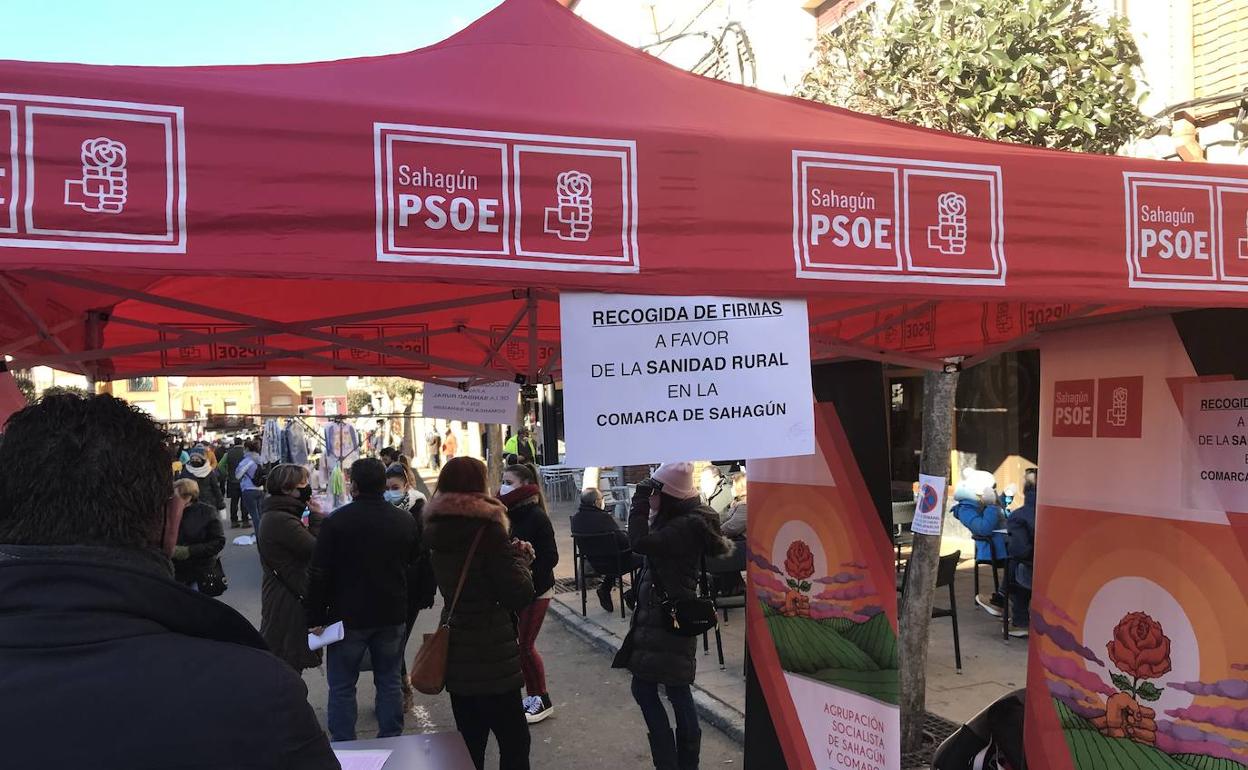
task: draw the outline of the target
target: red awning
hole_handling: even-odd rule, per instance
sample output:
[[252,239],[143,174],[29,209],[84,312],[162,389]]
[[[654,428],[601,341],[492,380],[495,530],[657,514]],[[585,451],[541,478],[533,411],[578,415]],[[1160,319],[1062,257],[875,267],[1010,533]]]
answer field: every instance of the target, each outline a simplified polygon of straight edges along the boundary
[[1039,326],[1085,316],[1185,307],[1248,306],[1248,170],[1054,152],[953,136],[693,76],[619,43],[550,0],[509,0],[461,33],[435,46],[399,55],[299,65],[167,68],[0,62],[0,348],[22,364],[80,365],[105,378],[144,373],[393,373],[425,378],[551,376],[558,368],[558,293],[571,291],[809,297],[815,355],[879,357],[927,366],[945,356],[984,356],[1017,344]]

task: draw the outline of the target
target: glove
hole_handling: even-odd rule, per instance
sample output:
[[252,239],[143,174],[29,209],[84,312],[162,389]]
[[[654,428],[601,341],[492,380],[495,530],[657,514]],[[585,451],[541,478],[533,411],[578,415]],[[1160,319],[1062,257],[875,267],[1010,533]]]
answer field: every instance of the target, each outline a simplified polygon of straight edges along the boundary
[[189,559],[189,547],[185,546],[175,546],[174,552],[172,558],[178,561]]

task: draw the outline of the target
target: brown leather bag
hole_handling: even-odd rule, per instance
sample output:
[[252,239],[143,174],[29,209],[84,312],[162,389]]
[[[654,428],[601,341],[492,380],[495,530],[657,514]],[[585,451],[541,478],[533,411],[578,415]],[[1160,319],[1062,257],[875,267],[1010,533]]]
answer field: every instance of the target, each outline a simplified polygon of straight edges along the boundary
[[412,687],[419,692],[429,695],[436,695],[441,693],[445,687],[449,646],[450,625],[476,551],[484,532],[485,526],[481,526],[476,534],[467,554],[447,617],[447,621],[431,634],[425,634],[423,642],[414,658],[410,671],[409,681]]

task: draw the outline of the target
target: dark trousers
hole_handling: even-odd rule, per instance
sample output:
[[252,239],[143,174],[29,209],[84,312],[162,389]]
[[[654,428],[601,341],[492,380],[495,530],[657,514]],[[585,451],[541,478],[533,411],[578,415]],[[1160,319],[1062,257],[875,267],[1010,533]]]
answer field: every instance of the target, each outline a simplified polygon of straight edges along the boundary
[[[700,739],[701,731],[690,685],[664,685],[667,697],[672,706],[676,724],[675,738],[678,749],[683,742]],[[633,696],[640,708],[649,733],[653,735],[667,735],[672,728],[658,691],[659,683],[640,679],[634,676],[631,687]]]
[[[621,565],[630,572],[640,569],[644,563],[643,557],[630,551],[625,551],[621,557]],[[615,582],[622,576],[616,575],[606,574],[605,571],[599,571],[601,578],[601,583],[609,589],[615,586]],[[603,567],[613,571],[615,567],[614,561],[607,565],[604,558]],[[591,565],[598,572],[598,567],[593,565],[592,559]]]
[[499,746],[500,770],[529,770],[530,735],[520,689],[500,694],[468,696],[451,693],[450,698],[456,726],[463,738],[477,770],[485,770],[485,752],[490,733],[494,734]]

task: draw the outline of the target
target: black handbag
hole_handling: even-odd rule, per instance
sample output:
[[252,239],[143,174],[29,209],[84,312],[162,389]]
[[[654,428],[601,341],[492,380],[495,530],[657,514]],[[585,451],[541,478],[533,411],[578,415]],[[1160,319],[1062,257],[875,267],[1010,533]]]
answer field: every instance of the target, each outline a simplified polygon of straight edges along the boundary
[[684,637],[698,637],[717,628],[718,620],[714,605],[710,600],[702,597],[678,598],[674,599],[669,597],[659,580],[657,570],[653,570],[652,584],[664,619],[667,632]]
[[228,581],[219,558],[216,558],[198,580],[198,589],[200,593],[210,597],[220,597],[228,588]]

